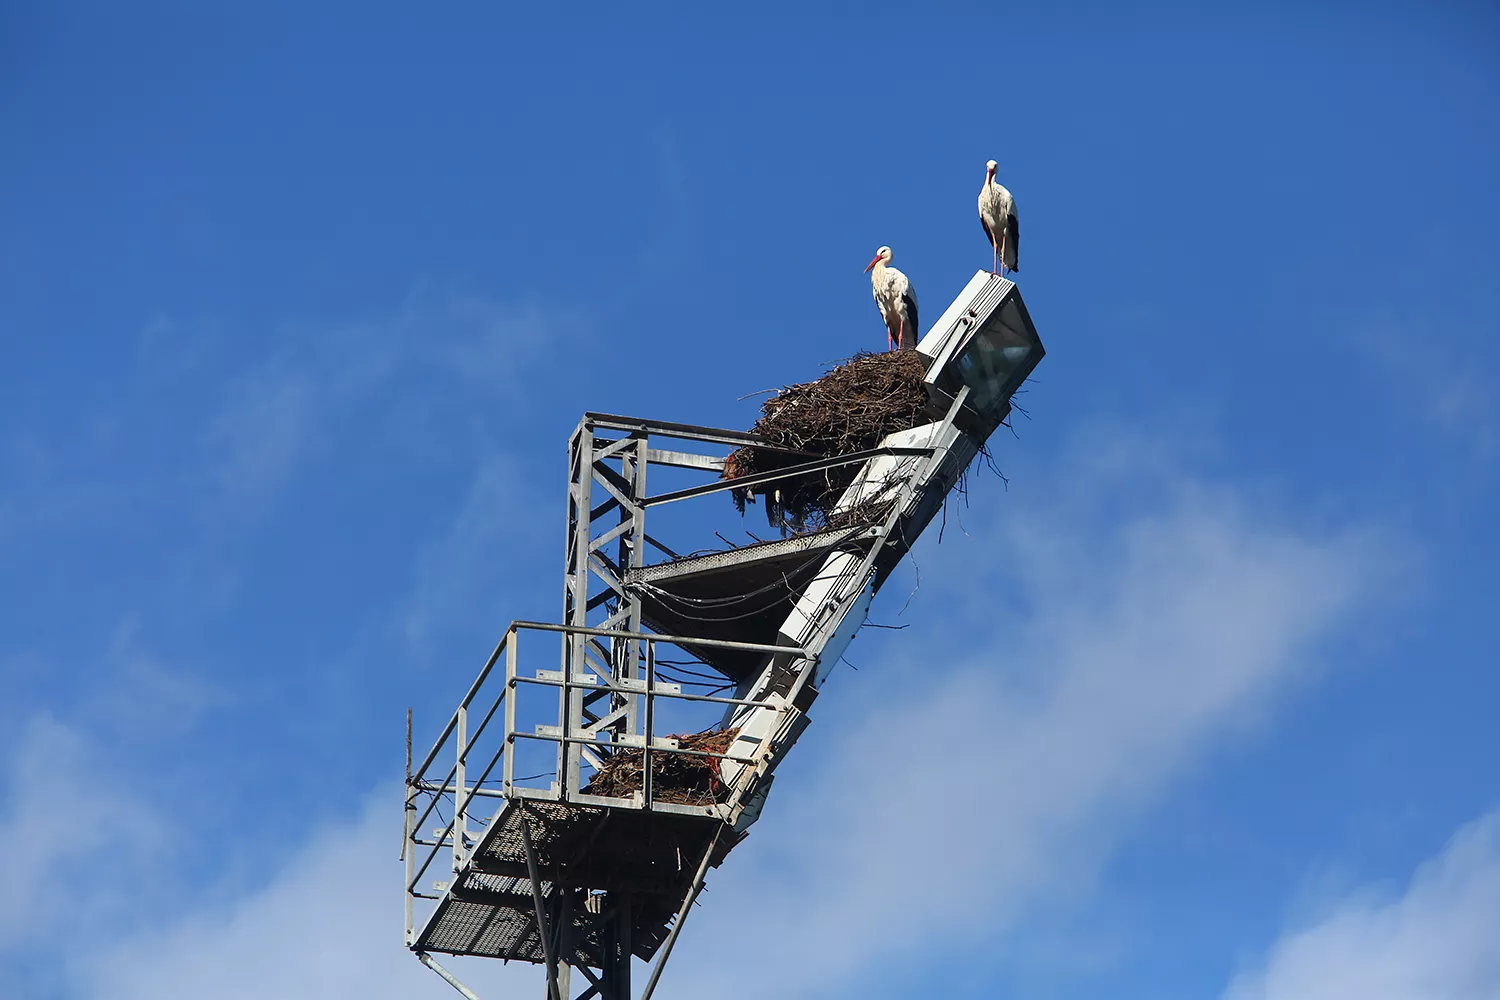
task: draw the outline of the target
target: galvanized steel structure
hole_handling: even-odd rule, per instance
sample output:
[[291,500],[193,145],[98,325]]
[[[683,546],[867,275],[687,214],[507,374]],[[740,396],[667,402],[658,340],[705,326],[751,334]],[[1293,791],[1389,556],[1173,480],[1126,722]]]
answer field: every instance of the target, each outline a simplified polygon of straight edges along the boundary
[[[720,863],[758,817],[778,766],[808,723],[807,711],[865,617],[873,597],[1011,409],[1011,396],[1040,360],[1044,351],[1014,283],[979,271],[917,346],[926,361],[930,422],[889,436],[871,451],[808,460],[777,472],[723,481],[724,449],[766,443],[744,432],[588,413],[570,438],[564,602],[561,623],[512,622],[430,751],[407,772],[404,840],[407,947],[463,994],[475,997],[434,955],[482,956],[543,964],[551,1000],[629,1000],[633,958],[654,962],[641,996],[649,997],[709,869]],[[836,509],[851,514],[843,526],[702,554],[680,555],[650,531],[663,507],[849,464],[860,468]],[[683,801],[654,787],[653,759],[662,754],[714,758],[721,784],[708,799]],[[721,726],[735,735],[723,753],[687,748],[661,730],[690,710],[722,712]],[[640,787],[627,795],[594,794],[589,783],[613,754],[640,759]],[[652,494],[647,483],[667,470],[707,481]],[[542,774],[517,774],[519,760],[550,763]],[[681,675],[683,654],[705,669]],[[541,703],[556,723],[533,721]]]

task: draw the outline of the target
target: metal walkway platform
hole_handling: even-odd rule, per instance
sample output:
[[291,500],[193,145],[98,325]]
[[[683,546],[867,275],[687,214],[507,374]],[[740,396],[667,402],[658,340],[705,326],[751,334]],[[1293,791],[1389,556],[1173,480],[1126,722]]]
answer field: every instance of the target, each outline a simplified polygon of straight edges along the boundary
[[[650,960],[666,937],[719,822],[714,818],[516,800],[509,802],[477,842],[469,864],[455,880],[418,934],[412,947],[420,951],[488,957],[542,963],[545,957],[529,876],[521,819],[528,818],[543,907],[558,944],[558,961],[603,967],[608,934],[601,907],[588,902],[605,894],[630,898],[629,952],[639,959]],[[709,865],[720,863],[731,845],[721,841]]]

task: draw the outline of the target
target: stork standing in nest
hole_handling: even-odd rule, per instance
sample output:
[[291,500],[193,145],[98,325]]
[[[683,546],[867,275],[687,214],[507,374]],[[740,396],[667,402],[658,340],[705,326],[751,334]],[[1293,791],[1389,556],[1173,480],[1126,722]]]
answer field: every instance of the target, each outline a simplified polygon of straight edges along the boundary
[[917,297],[911,283],[903,272],[889,265],[892,258],[892,250],[887,246],[881,246],[865,271],[871,273],[873,295],[888,330],[888,349],[914,349],[917,343],[918,329]]
[[986,179],[978,198],[978,210],[985,232],[991,243],[994,254],[992,273],[1001,274],[1001,266],[1013,272],[1018,270],[1018,221],[1014,201],[1009,191],[995,180],[997,161],[989,160],[986,165]]

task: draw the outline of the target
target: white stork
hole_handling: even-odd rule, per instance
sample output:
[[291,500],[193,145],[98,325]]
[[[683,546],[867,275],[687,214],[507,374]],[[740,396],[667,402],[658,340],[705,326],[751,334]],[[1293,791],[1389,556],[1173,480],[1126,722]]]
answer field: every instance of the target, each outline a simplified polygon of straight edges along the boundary
[[1010,192],[995,180],[997,161],[989,160],[986,165],[986,179],[978,198],[978,210],[985,232],[991,243],[994,254],[992,273],[1000,274],[1001,265],[1013,272],[1017,271],[1019,230],[1015,204]]
[[881,246],[865,271],[871,273],[873,295],[888,330],[888,350],[915,348],[919,332],[917,298],[911,282],[903,272],[888,265],[892,259],[892,250],[887,246]]

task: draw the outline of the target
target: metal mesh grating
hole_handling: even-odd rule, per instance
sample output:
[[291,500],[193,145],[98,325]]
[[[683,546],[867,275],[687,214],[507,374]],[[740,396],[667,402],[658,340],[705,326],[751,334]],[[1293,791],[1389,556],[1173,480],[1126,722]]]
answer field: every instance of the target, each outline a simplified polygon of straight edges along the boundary
[[530,909],[531,904],[529,896],[523,901],[518,897],[518,907],[462,901],[451,896],[444,900],[428,925],[420,943],[420,950],[538,962],[544,960]]

